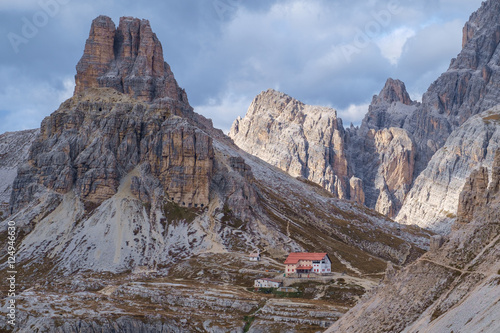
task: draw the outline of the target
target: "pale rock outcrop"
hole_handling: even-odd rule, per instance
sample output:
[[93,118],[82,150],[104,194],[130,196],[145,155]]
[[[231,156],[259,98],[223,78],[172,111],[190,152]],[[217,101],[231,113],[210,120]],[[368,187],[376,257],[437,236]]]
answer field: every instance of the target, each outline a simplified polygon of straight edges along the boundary
[[[475,115],[484,112],[500,103],[500,94],[497,86],[500,81],[500,71],[497,65],[499,56],[500,31],[496,23],[500,18],[500,2],[496,0],[484,1],[480,9],[471,15],[463,30],[463,48],[457,58],[452,60],[448,70],[444,73],[431,85],[423,96],[422,103],[413,102],[406,96],[403,83],[397,80],[388,79],[381,93],[374,98],[359,130],[351,130],[351,137],[358,135],[363,137],[369,129],[381,130],[385,128],[398,127],[406,130],[415,146],[414,181],[427,167],[434,168],[429,163],[435,154],[446,142],[451,133]],[[443,198],[432,204],[422,203],[422,198],[416,199],[414,192],[406,199],[404,211],[399,213],[398,220],[404,220],[408,223],[425,225],[432,224],[432,228],[447,232],[456,212],[456,202],[442,205]],[[457,184],[447,188],[445,184],[437,182],[435,187],[425,190],[430,194],[440,192],[444,197],[449,189],[454,200],[464,183]],[[353,173],[365,183],[368,207],[374,207],[373,198],[378,198],[381,192],[370,193],[370,180],[363,176],[358,172]],[[364,165],[356,161],[350,164],[354,170]],[[416,191],[422,192],[421,184],[416,184]],[[469,175],[459,175],[461,182]],[[424,214],[414,214],[409,211],[422,211]],[[395,213],[398,214],[400,204],[395,206]],[[352,139],[356,147],[360,141]],[[429,219],[423,215],[434,216]],[[382,193],[383,199],[388,197]],[[447,215],[446,219],[441,218]]]
[[443,244],[444,240],[443,236],[439,235],[435,235],[430,237],[430,247],[429,251],[431,252],[435,252],[439,250]]
[[392,218],[396,216],[413,181],[416,155],[416,147],[410,134],[402,128],[406,119],[417,107],[418,103],[412,101],[403,82],[389,78],[378,95],[373,96],[368,112],[365,116],[360,127],[348,129],[349,138],[348,151],[349,163],[355,175],[363,180],[366,197],[365,204],[379,212]]
[[364,204],[365,200],[365,196],[363,188],[363,184],[362,180],[358,178],[353,176],[354,177],[351,177],[349,181],[350,187],[350,198],[351,200],[360,204]]
[[393,218],[399,210],[412,184],[415,160],[416,148],[411,138],[404,129],[394,128],[376,130],[363,128],[358,129],[355,135],[350,137],[348,154],[356,176],[362,179],[365,192],[365,204],[379,212]]
[[461,207],[459,214],[459,222],[440,249],[436,249],[433,245],[433,250],[396,274],[393,278],[379,286],[370,296],[365,298],[331,327],[327,332],[354,332],[358,333],[371,332],[406,332],[410,333],[423,332],[496,332],[500,330],[498,316],[500,312],[499,263],[500,251],[499,243],[500,233],[500,151],[498,151],[493,163],[491,183],[485,169],[482,168],[472,174],[461,196]]
[[349,179],[350,174],[345,153],[345,133],[343,126],[334,109],[323,107],[307,105],[283,93],[270,89],[256,96],[243,119],[239,118],[234,122],[229,135],[240,148],[287,172],[294,177],[303,177],[318,184],[334,194],[338,198],[349,198]]
[[491,169],[495,153],[500,146],[500,108],[496,107],[479,115],[474,116],[451,134],[443,147],[437,151],[426,168],[415,181],[396,220],[402,223],[415,224],[444,234],[448,233],[452,224],[456,218],[460,192],[472,171],[481,166]]
[[339,198],[349,199],[366,205],[390,217],[396,216],[413,181],[416,147],[406,130],[394,127],[388,129],[379,128],[375,125],[392,116],[385,112],[390,105],[392,112],[400,112],[403,120],[415,107],[401,81],[389,80],[379,95],[373,98],[373,110],[384,110],[377,115],[380,119],[365,119],[365,125],[358,129],[343,130],[341,121],[336,117],[336,110],[306,105],[285,94],[271,90],[262,93],[255,98],[244,118],[238,118],[234,123],[229,135],[239,147],[296,177],[302,177],[323,187]]

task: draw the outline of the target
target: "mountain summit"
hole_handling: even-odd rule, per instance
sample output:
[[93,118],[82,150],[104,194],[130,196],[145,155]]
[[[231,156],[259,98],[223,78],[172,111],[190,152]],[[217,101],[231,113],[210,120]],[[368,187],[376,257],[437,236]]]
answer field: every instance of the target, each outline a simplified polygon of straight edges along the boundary
[[111,87],[118,91],[132,96],[142,101],[152,101],[159,98],[168,98],[187,103],[187,97],[185,91],[179,87],[169,66],[164,60],[162,46],[157,37],[152,31],[149,21],[130,17],[121,17],[118,29],[108,16],[100,16],[93,20],[83,55],[77,66],[75,94],[81,93],[86,89],[94,87]]

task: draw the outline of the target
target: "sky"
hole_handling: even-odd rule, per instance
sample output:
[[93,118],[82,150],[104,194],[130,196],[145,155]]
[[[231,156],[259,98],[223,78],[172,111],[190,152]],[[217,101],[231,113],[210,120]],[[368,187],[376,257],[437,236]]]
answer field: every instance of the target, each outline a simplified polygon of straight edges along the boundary
[[472,13],[480,7],[481,0],[184,0],[86,0],[0,0],[0,133],[39,127],[42,120],[58,108],[61,103],[73,95],[75,66],[82,55],[92,20],[99,15],[109,15],[117,25],[121,15],[148,19],[163,46],[165,61],[169,63],[180,86],[186,89],[190,103],[197,112],[213,120],[214,126],[227,132],[237,116],[244,116],[253,98],[262,91],[273,88],[309,104],[335,107],[345,126],[360,123],[374,94],[379,93],[388,77],[403,80],[412,99],[419,100],[432,82],[447,69],[451,60],[461,51],[462,27]]

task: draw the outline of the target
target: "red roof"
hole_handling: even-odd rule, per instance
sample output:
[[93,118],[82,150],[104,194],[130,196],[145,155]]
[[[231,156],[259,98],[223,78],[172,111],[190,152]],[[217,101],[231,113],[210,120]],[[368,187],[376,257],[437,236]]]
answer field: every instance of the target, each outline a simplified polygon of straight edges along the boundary
[[285,264],[296,264],[301,260],[306,260],[317,261],[322,260],[326,255],[327,257],[327,253],[290,253],[288,257],[285,262]]

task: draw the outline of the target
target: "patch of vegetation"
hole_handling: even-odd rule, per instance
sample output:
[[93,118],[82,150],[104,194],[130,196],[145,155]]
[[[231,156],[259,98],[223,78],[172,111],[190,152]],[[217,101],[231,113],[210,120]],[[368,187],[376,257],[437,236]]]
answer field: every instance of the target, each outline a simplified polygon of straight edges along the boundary
[[173,202],[168,202],[164,203],[163,208],[163,212],[169,221],[179,221],[184,220],[187,222],[193,222],[197,215],[197,210],[192,208],[181,207],[181,206]]
[[144,202],[142,203],[144,208],[145,208],[148,215],[150,215],[151,207],[151,202]]
[[433,321],[442,315],[444,313],[438,306],[438,309],[437,307],[433,313],[432,312],[431,318],[431,322]]
[[221,220],[222,223],[230,225],[237,229],[238,229],[243,226],[244,222],[240,219],[236,217],[235,217],[233,212],[226,203],[225,203],[223,207],[223,211],[222,211],[224,215]]
[[85,215],[83,219],[85,219],[92,215],[92,214],[100,205],[101,204],[90,201],[84,200],[83,203],[84,207]]
[[248,332],[251,326],[255,319],[255,316],[246,316],[244,317],[245,325],[243,329],[243,332]]
[[441,213],[445,214],[447,218],[454,219],[452,218],[456,218],[456,214],[453,213],[445,210],[442,210]]
[[257,290],[254,288],[245,288],[249,291],[252,292],[265,293],[263,294],[273,295],[277,298],[303,298],[303,292],[299,291],[295,292],[288,292],[278,291],[277,288],[258,288]]
[[312,187],[314,191],[314,192],[328,198],[334,198],[334,197],[333,193],[330,192],[318,184],[307,179],[303,177],[299,176],[300,177],[296,177],[296,179]]
[[339,281],[340,279],[337,280],[338,285],[329,285],[326,289],[323,298],[336,304],[350,307],[355,305],[358,301],[365,293],[366,291],[364,287],[354,284],[346,284],[345,281]]
[[291,287],[293,287],[298,290],[298,292],[301,296],[301,298],[308,299],[313,299],[316,295],[318,291],[318,287],[323,285],[323,283],[316,281],[303,281],[305,282],[300,282],[292,284]]

